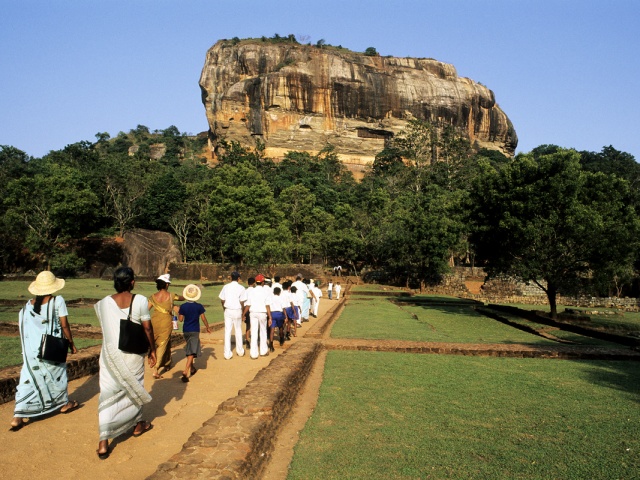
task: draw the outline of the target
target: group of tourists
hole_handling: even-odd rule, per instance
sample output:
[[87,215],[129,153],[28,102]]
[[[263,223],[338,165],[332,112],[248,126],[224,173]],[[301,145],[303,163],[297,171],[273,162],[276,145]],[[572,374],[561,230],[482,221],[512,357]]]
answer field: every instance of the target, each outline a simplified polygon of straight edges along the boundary
[[[171,334],[182,322],[185,341],[186,362],[180,379],[187,383],[196,372],[195,358],[201,355],[200,323],[211,333],[203,305],[198,302],[202,293],[197,285],[186,285],[181,295],[168,292],[171,281],[169,274],[160,275],[156,280],[157,292],[149,297],[134,294],[135,278],[133,270],[125,265],[114,272],[114,293],[97,302],[94,308],[102,330],[103,338],[99,362],[99,404],[98,408],[99,440],[97,454],[100,459],[106,459],[110,454],[109,440],[131,431],[135,438],[152,429],[153,425],[142,418],[142,406],[152,400],[144,386],[145,356],[156,380],[171,368]],[[235,333],[235,348],[237,356],[244,356],[246,340],[251,358],[255,359],[273,352],[276,332],[280,346],[297,334],[297,329],[312,316],[317,317],[322,291],[314,281],[298,274],[295,280],[280,281],[280,277],[266,278],[261,274],[247,280],[247,288],[240,284],[240,273],[234,271],[229,282],[222,289],[219,296],[224,312],[224,358],[228,360],[233,357],[231,337]],[[79,407],[79,403],[68,398],[66,361],[53,361],[43,358],[42,345],[47,335],[67,340],[70,354],[77,354],[68,320],[68,312],[64,298],[53,294],[64,288],[65,280],[57,278],[51,271],[42,271],[27,289],[33,296],[19,313],[19,329],[22,346],[23,364],[17,389],[14,416],[10,427],[12,431],[20,430],[30,418],[54,412],[69,413]],[[136,342],[143,344],[144,353],[123,350],[123,336],[135,336],[127,330],[130,323],[137,327]],[[328,283],[328,296],[331,300],[334,289],[338,300],[340,293],[340,284]],[[247,324],[246,333],[242,333],[243,320]],[[178,307],[176,301],[184,302]]]
[[[274,342],[276,331],[280,347],[293,336],[297,336],[297,329],[312,316],[317,317],[322,292],[313,279],[306,279],[299,273],[295,281],[287,280],[280,284],[281,277],[266,278],[262,273],[247,279],[247,288],[240,284],[240,273],[234,271],[231,275],[231,282],[224,286],[219,295],[224,313],[224,358],[228,360],[233,357],[231,342],[232,332],[235,336],[235,346],[236,354],[241,357],[245,355],[245,342],[249,348],[249,355],[253,360],[275,351]],[[246,325],[245,336],[242,335],[242,326],[243,320]]]

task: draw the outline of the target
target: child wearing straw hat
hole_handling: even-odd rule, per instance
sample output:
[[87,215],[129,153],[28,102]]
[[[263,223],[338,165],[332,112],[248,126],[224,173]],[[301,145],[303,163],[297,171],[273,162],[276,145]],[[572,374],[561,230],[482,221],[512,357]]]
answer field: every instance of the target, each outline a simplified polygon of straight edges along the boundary
[[185,349],[187,361],[181,379],[184,383],[189,382],[189,377],[195,374],[197,370],[194,366],[195,357],[200,356],[201,352],[200,340],[199,336],[200,332],[200,319],[206,327],[207,334],[211,332],[208,322],[205,315],[205,310],[203,305],[197,302],[201,296],[201,291],[199,287],[193,284],[188,284],[183,291],[183,296],[186,302],[179,307],[179,322],[183,322],[183,333],[186,343]]

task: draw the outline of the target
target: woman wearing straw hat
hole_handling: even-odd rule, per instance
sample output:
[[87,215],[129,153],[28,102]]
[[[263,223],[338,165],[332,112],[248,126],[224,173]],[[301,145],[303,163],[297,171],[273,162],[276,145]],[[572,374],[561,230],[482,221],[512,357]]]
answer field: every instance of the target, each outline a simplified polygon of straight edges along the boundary
[[156,280],[157,292],[149,297],[149,309],[151,312],[151,320],[155,337],[157,361],[153,375],[154,379],[159,379],[163,378],[159,370],[163,369],[166,373],[171,367],[171,336],[173,329],[174,301],[184,301],[184,296],[169,293],[168,289],[171,283],[170,274],[162,274]]
[[19,326],[22,349],[23,364],[16,392],[16,402],[13,419],[11,423],[11,430],[16,431],[23,427],[29,418],[46,414],[60,409],[60,413],[68,413],[79,407],[78,401],[69,401],[67,387],[68,385],[66,363],[54,363],[38,358],[42,336],[49,333],[59,337],[63,334],[69,342],[70,353],[77,354],[68,321],[68,313],[65,301],[62,296],[51,295],[65,286],[65,280],[56,278],[51,271],[44,271],[39,273],[27,290],[36,297],[27,302],[19,313]]

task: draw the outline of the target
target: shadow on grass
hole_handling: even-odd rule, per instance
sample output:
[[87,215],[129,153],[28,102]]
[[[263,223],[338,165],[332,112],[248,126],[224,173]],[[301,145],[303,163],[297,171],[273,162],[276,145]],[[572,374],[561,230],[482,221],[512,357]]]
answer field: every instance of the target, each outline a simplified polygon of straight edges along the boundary
[[636,361],[598,361],[585,363],[585,375],[588,382],[630,394],[635,402],[640,403],[640,364]]

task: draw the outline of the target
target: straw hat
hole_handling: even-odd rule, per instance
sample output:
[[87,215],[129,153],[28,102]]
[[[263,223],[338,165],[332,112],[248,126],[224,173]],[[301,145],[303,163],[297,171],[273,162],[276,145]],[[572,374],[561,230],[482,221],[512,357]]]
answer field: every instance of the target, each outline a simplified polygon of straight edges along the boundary
[[48,271],[42,271],[37,275],[36,280],[29,285],[28,290],[31,294],[38,296],[43,295],[49,295],[63,288],[65,284],[65,280],[56,278],[52,272]]
[[188,301],[192,301],[194,302],[200,299],[201,295],[201,291],[199,287],[198,286],[193,284],[189,284],[184,288],[183,293],[183,297]]

